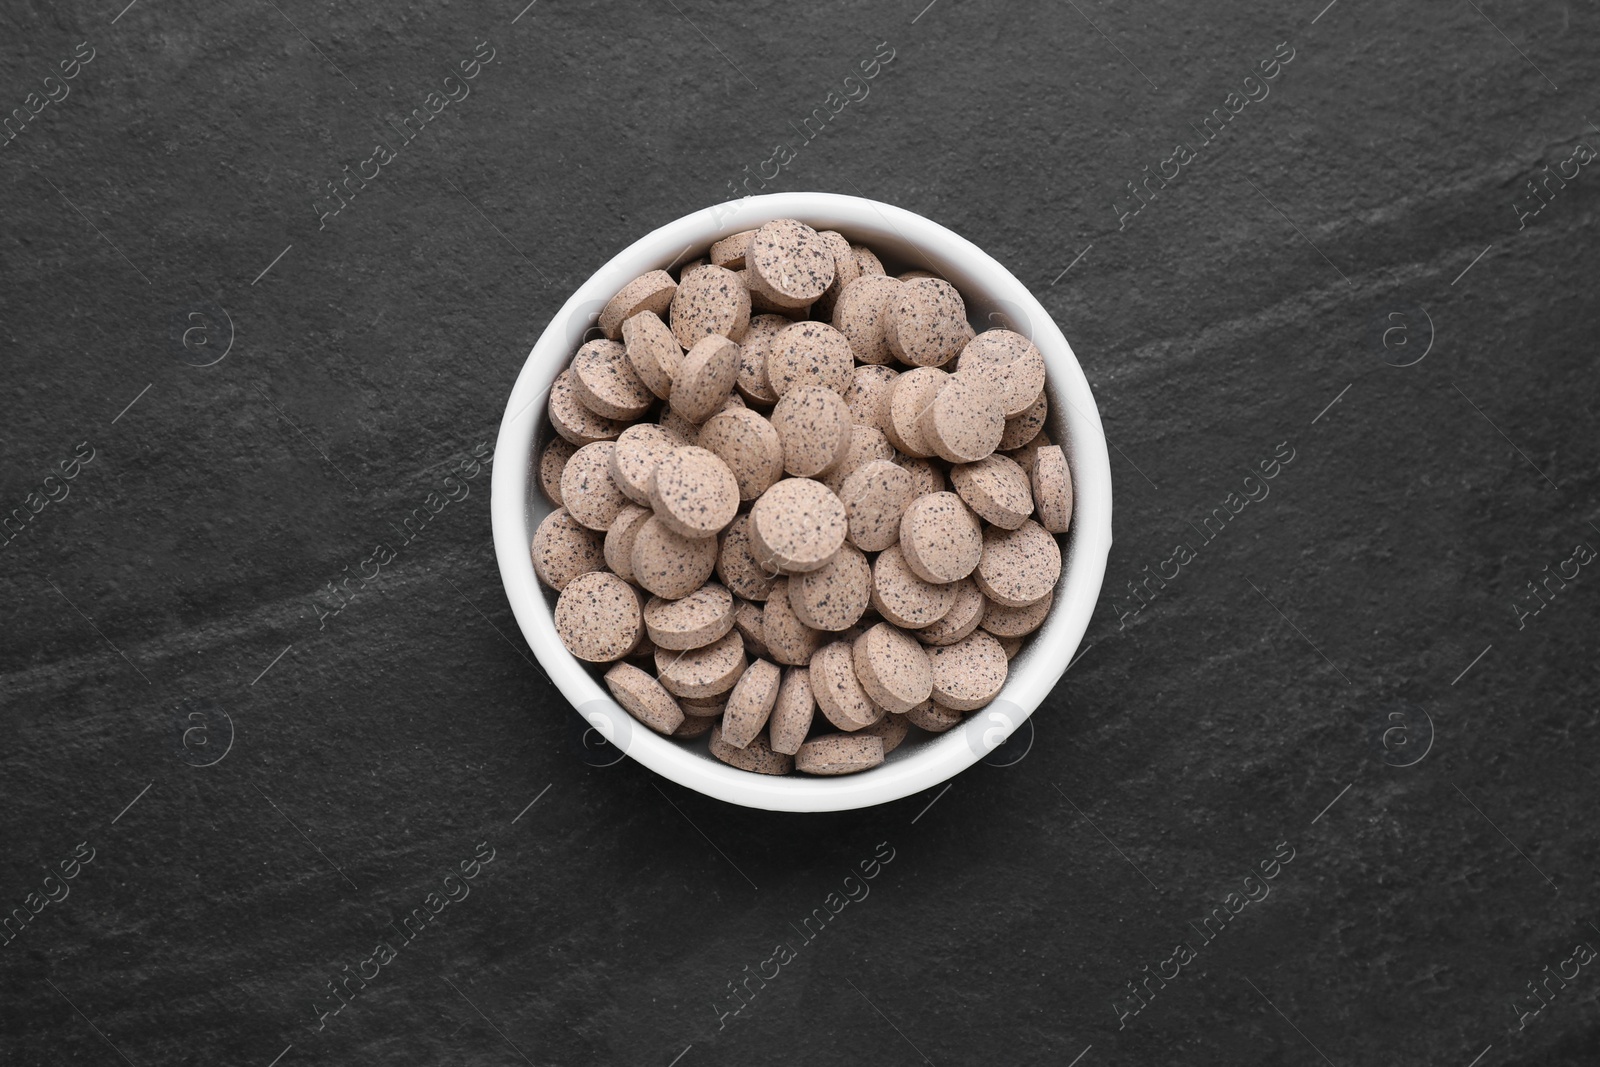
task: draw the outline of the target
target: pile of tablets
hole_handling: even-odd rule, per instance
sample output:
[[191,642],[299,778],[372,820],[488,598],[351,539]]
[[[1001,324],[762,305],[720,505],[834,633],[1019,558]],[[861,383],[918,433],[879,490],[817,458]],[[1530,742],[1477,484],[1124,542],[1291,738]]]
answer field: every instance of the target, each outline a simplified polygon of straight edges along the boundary
[[675,739],[708,736],[713,756],[757,773],[843,774],[875,767],[916,728],[942,733],[996,697],[1006,681],[1009,660],[1047,617],[1062,569],[1058,536],[1071,526],[1072,488],[1066,455],[1046,434],[1045,358],[1025,336],[1002,328],[975,334],[958,290],[925,270],[889,277],[871,249],[784,218],[722,240],[677,275],[655,270],[625,285],[598,316],[602,337],[584,343],[549,391],[548,414],[557,433],[537,464],[541,487],[557,508],[539,525],[531,547],[537,577],[559,593],[554,626],[574,657],[602,665],[613,697],[640,722]]

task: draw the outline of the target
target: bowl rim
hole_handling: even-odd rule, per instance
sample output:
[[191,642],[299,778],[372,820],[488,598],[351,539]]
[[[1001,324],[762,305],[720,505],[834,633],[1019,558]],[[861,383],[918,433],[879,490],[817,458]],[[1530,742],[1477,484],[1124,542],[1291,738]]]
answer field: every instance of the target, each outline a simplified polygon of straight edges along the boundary
[[[776,811],[811,812],[846,810],[886,803],[938,785],[981,759],[1027,720],[1064,673],[1088,626],[1100,593],[1111,543],[1111,476],[1104,432],[1091,388],[1063,332],[1029,289],[994,258],[954,231],[910,210],[860,197],[824,192],[785,192],[742,198],[697,210],[653,230],[614,255],[570,295],[533,344],[508,398],[496,442],[491,484],[491,524],[503,588],[524,637],[550,681],[593,728],[645,767],[687,788],[733,804]],[[855,242],[904,244],[915,248],[972,302],[970,289],[1029,323],[1032,338],[1045,357],[1051,402],[1065,400],[1072,412],[1058,412],[1073,476],[1074,522],[1063,553],[1063,576],[1047,620],[1016,660],[998,699],[959,728],[926,741],[916,753],[859,774],[836,777],[772,776],[739,771],[636,723],[559,640],[548,603],[532,568],[529,493],[539,462],[533,450],[544,411],[542,400],[609,298],[634,278],[652,269],[675,267],[695,249],[776,218],[797,218],[819,229],[839,229]],[[982,285],[959,285],[955,277],[981,276]]]

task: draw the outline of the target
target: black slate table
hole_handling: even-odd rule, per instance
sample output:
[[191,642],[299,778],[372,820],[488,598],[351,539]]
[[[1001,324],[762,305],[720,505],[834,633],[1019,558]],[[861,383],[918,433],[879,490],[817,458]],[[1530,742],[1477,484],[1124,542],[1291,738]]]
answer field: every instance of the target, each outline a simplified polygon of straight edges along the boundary
[[[1597,530],[1596,247],[1599,13],[1581,4],[1176,3],[594,4],[111,3],[13,4],[4,16],[3,266],[4,752],[0,1061],[6,1064],[1081,1064],[1593,1064],[1597,1053]],[[1112,441],[1116,537],[1100,606],[1075,663],[1022,737],[943,788],[860,813],[800,817],[734,809],[573,745],[574,714],[535,669],[502,594],[488,530],[489,469],[501,405],[531,343],[572,288],[639,233],[692,210],[761,188],[835,190],[904,205],[970,236],[1032,287],[1077,347]],[[430,518],[373,577],[372,555],[420,507]],[[1266,496],[1245,482],[1262,461],[1283,463]],[[365,573],[335,614],[319,590]]]

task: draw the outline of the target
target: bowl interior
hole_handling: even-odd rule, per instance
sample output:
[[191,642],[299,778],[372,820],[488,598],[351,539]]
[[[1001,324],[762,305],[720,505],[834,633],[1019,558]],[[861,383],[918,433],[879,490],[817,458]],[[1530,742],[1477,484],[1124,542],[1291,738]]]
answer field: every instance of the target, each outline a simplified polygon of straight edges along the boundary
[[[574,293],[535,343],[508,401],[495,455],[491,506],[497,556],[507,594],[522,631],[545,672],[573,705],[614,747],[682,785],[739,805],[790,811],[842,810],[887,802],[936,785],[989,753],[1026,719],[1058,680],[1082,638],[1099,594],[1110,543],[1110,476],[1104,436],[1090,389],[1065,337],[1031,293],[996,261],[957,234],[920,216],[876,201],[825,193],[784,193],[719,204],[664,226],[619,253]],[[528,548],[538,523],[553,509],[537,485],[538,456],[554,434],[543,405],[552,382],[584,340],[601,335],[595,323],[601,306],[627,282],[650,269],[675,267],[700,256],[719,238],[790,216],[873,248],[891,273],[927,269],[949,280],[963,294],[974,330],[1003,327],[1029,336],[1045,355],[1050,408],[1046,432],[1065,449],[1074,484],[1074,516],[1071,530],[1062,538],[1063,576],[1047,621],[1012,662],[1006,687],[992,704],[942,736],[914,733],[876,769],[839,778],[773,777],[742,771],[713,759],[704,737],[694,742],[671,741],[632,719],[610,696],[596,675],[568,653],[553,629],[556,594],[537,583]]]

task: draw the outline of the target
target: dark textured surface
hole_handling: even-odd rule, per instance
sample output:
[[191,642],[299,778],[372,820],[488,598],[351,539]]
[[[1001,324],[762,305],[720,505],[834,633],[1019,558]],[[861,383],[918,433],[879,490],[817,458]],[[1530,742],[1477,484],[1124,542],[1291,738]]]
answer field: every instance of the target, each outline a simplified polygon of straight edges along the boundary
[[[1597,576],[1589,566],[1520,625],[1513,599],[1584,543],[1596,547],[1596,169],[1585,168],[1519,229],[1532,174],[1599,140],[1593,4],[1152,4],[626,5],[223,3],[11,4],[0,22],[4,108],[18,107],[85,40],[95,57],[3,148],[3,498],[20,509],[83,441],[94,457],[3,549],[3,894],[14,909],[83,841],[94,858],[0,955],[3,1064],[631,1064],[788,1063],[1591,1064],[1600,1053],[1595,963],[1535,1015],[1527,986],[1600,937],[1596,906]],[[573,754],[570,710],[529,665],[492,559],[486,464],[504,398],[532,341],[573,286],[643,231],[719,199],[781,141],[799,146],[771,187],[860,193],[923,213],[983,245],[1036,290],[1076,345],[1115,446],[1116,544],[1086,651],[1039,714],[1026,758],[876,810],[813,818],[737,810],[662,782],[630,761],[593,769]],[[324,230],[312,204],[483,40],[494,59]],[[1295,51],[1270,90],[1135,216],[1124,183],[1150,172],[1282,42]],[[478,475],[322,629],[311,596],[362,563],[462,465]],[[495,852],[461,899],[405,943],[393,927],[484,841]],[[1210,944],[1191,926],[1283,843],[1294,859]],[[895,56],[816,140],[801,144],[797,125],[885,40]],[[1295,459],[1208,545],[1194,528],[1286,440]],[[386,937],[399,955],[318,1031],[327,983]],[[794,929],[876,851],[894,858],[811,944]],[[1187,939],[1199,955],[1137,1015],[1127,987]],[[788,940],[799,952],[736,1017],[728,989]],[[1126,583],[1163,567],[1181,541],[1199,552],[1137,616]]]

